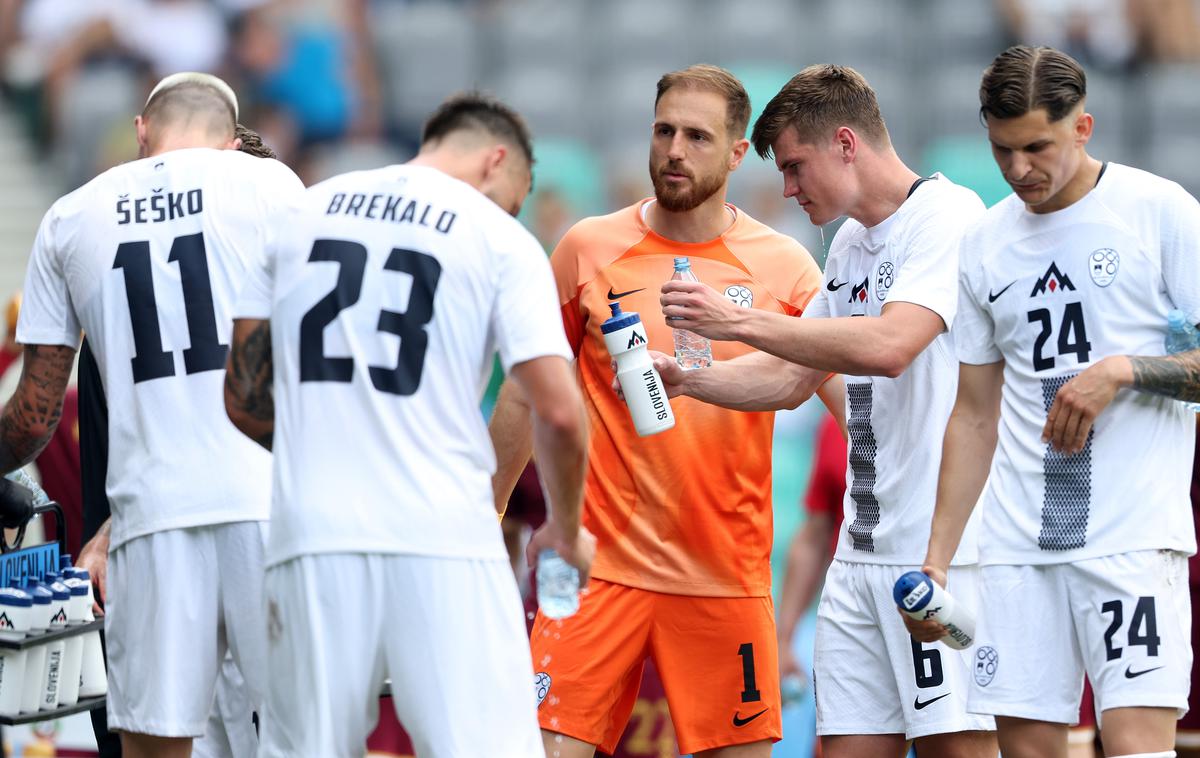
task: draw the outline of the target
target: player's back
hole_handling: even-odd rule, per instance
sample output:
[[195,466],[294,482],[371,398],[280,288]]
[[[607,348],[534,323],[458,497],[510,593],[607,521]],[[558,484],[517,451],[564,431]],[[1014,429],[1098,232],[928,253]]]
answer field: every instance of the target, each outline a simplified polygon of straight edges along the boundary
[[88,335],[99,367],[110,412],[107,489],[114,515],[112,546],[142,534],[165,529],[267,518],[269,455],[239,434],[226,417],[221,396],[234,302],[251,259],[259,254],[276,203],[303,186],[284,165],[230,151],[199,148],[173,151],[117,166],[57,202],[44,219],[31,261],[27,291],[30,319],[23,323],[22,341],[35,344],[78,344],[80,329]]
[[[429,167],[400,165],[339,176],[310,188],[287,222],[288,232],[269,253],[275,396],[275,492],[269,564],[302,554],[326,552],[379,552],[491,558],[505,556],[492,503],[490,476],[496,463],[479,405],[496,349],[505,367],[546,353],[529,334],[551,334],[555,353],[568,354],[555,311],[550,270],[539,244],[518,222],[469,185]],[[525,303],[541,304],[532,316]]]

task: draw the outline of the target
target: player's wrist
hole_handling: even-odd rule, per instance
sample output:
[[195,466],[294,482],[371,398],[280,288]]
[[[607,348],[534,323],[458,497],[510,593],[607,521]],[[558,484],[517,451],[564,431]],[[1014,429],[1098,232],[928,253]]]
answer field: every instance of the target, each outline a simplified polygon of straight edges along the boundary
[[1124,355],[1108,356],[1100,362],[1105,371],[1105,375],[1119,388],[1127,388],[1133,386],[1134,378],[1132,362],[1128,356]]

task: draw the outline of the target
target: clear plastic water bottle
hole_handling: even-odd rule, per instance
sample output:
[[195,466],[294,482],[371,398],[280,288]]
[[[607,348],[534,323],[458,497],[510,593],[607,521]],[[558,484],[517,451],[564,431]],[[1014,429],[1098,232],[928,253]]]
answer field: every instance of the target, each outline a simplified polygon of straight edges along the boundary
[[[688,330],[675,328],[673,332],[675,356],[678,363],[685,370],[692,370],[706,368],[712,365],[712,356],[711,343],[709,339]],[[699,282],[697,278],[690,268],[690,260],[686,257],[675,257],[674,262],[674,271],[671,280]]]
[[579,607],[580,576],[578,570],[563,559],[554,550],[544,549],[539,554],[536,572],[538,601],[541,612],[547,617],[553,619],[561,619],[573,615]]
[[[1164,344],[1167,354],[1176,354],[1200,348],[1200,335],[1181,310],[1175,309],[1168,313],[1168,329]],[[1200,404],[1190,402],[1185,404],[1191,412],[1200,412]]]
[[24,468],[19,468],[5,475],[6,478],[32,491],[34,496],[33,501],[34,507],[38,507],[50,502],[50,499],[44,490],[30,474],[28,474]]

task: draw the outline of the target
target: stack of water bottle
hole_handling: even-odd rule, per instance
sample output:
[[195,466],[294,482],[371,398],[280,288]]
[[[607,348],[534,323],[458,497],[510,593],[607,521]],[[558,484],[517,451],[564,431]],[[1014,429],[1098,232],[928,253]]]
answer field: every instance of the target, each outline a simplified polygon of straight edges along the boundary
[[[75,705],[79,700],[106,695],[107,685],[103,653],[98,629],[71,635],[61,633],[72,627],[82,627],[94,621],[92,585],[88,571],[72,566],[70,555],[61,555],[58,571],[47,570],[42,577],[12,578],[8,586],[0,588],[0,716],[12,718],[52,712],[62,707]],[[42,505],[49,501],[38,485],[24,471],[18,470],[7,477],[35,493],[34,506]]]
[[[673,428],[675,421],[666,390],[647,350],[648,339],[638,313],[621,311],[620,302],[610,302],[612,316],[600,327],[608,350],[617,363],[617,376],[630,411],[634,427],[639,436],[650,436]],[[550,618],[563,618],[574,614],[579,606],[580,577],[578,571],[551,550],[543,550],[539,555],[537,570],[538,601],[543,614]],[[672,330],[676,361],[685,370],[697,370],[712,366],[711,340],[688,330],[676,328]],[[687,257],[675,257],[671,280],[698,281]]]
[[85,625],[93,621],[91,580],[88,571],[72,567],[69,554],[60,558],[60,572],[47,572],[43,578],[11,579],[9,587],[0,588],[0,716],[13,718],[74,705],[81,699],[98,697],[106,694],[106,674],[98,629],[71,636],[56,634],[69,627]]

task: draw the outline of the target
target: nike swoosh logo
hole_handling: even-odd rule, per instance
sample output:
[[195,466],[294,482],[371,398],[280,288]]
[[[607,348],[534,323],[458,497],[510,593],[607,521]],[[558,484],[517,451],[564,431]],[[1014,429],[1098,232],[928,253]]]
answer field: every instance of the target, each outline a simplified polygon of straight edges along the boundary
[[613,289],[610,287],[607,296],[610,301],[619,299],[625,296],[639,292],[644,290],[646,288],[640,288],[618,293],[614,293]]
[[989,303],[993,303],[1001,296],[1012,286],[1017,282],[1015,280],[1006,286],[998,292],[993,294],[989,289],[988,299]]
[[749,723],[767,711],[769,709],[766,708],[746,718],[742,718],[735,712],[732,721],[734,727],[742,727]]
[[1140,676],[1163,668],[1163,666],[1153,668],[1140,671],[1132,671],[1130,666],[1125,670],[1124,675],[1126,679],[1133,679]]
[[839,283],[834,280],[830,280],[827,285],[827,291],[836,291],[850,283],[847,281]]
[[942,695],[923,702],[918,697],[914,699],[914,708],[917,710],[921,710],[930,705],[948,696],[951,693],[946,693]]

